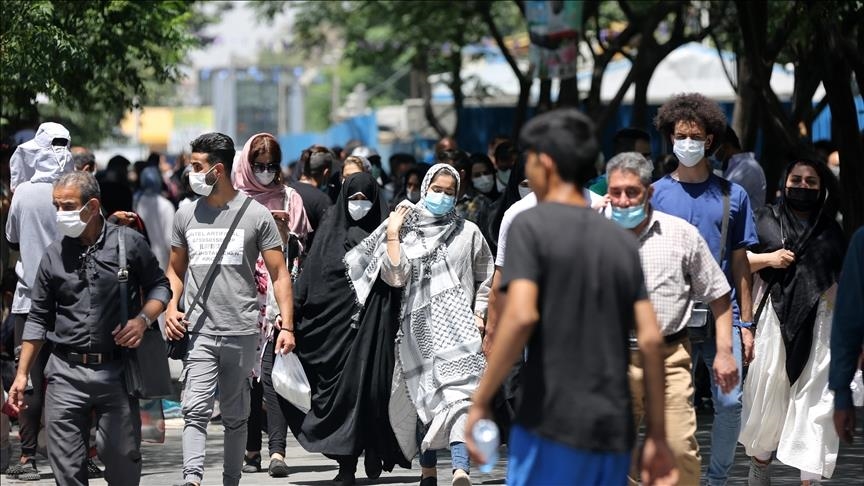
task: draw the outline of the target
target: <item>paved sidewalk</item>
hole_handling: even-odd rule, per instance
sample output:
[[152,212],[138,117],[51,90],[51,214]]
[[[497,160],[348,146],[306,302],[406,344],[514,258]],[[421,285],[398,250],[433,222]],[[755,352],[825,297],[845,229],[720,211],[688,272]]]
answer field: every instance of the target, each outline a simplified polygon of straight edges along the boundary
[[[241,485],[265,485],[284,484],[315,486],[331,485],[338,469],[336,463],[319,454],[311,454],[304,451],[289,434],[289,440],[286,461],[292,469],[288,478],[278,479],[270,478],[266,472],[243,475]],[[167,425],[165,444],[143,444],[144,470],[141,484],[147,486],[169,486],[181,481],[182,452],[180,439],[182,423],[181,419],[169,419]],[[864,436],[860,419],[855,443],[852,447],[841,446],[837,466],[833,479],[820,483],[826,486],[864,486]],[[220,424],[212,424],[209,429],[205,478],[203,485],[221,485],[222,428]],[[375,481],[365,480],[361,458],[358,470],[358,484],[415,485],[419,484],[419,468],[415,459],[412,470],[397,469],[390,473],[383,473],[381,478]],[[699,420],[698,438],[703,454],[703,475],[707,465],[707,456],[710,452],[709,439],[712,416],[700,413]],[[795,485],[800,483],[797,470],[775,463],[772,467],[772,479],[774,485]],[[749,462],[739,445],[729,485],[746,485]],[[506,473],[506,461],[500,461],[492,474],[482,474],[475,470],[472,474],[473,484],[503,484]],[[43,458],[38,464],[44,480],[37,482],[20,482],[2,477],[2,485],[50,485],[55,483]],[[446,486],[451,481],[449,452],[443,450],[439,455],[439,485]],[[103,480],[92,480],[91,485],[102,486],[108,484]],[[860,417],[864,417],[864,409],[858,409]]]

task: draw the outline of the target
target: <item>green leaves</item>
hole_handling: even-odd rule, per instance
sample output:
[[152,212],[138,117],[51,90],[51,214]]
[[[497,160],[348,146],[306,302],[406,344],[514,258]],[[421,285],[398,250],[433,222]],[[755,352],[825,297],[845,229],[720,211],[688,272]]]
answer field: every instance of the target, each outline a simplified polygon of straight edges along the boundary
[[53,104],[74,110],[105,110],[114,117],[118,117],[131,103],[134,95],[146,96],[151,83],[171,83],[179,78],[178,63],[182,61],[188,49],[198,42],[191,27],[193,20],[193,2],[183,1],[138,2],[114,0],[94,1],[3,0],[0,4],[2,31],[0,38],[0,68],[5,79],[0,88],[0,104],[3,118],[14,120],[33,116],[37,94],[46,94]]

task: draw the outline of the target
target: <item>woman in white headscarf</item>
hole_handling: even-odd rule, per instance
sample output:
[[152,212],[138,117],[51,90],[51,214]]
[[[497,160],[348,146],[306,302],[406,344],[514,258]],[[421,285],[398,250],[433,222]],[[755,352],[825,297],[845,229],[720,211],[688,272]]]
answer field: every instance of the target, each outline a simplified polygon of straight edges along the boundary
[[485,368],[485,359],[481,350],[481,334],[484,327],[493,266],[490,250],[478,226],[458,216],[454,208],[460,182],[458,172],[448,164],[437,164],[428,171],[421,186],[421,199],[416,205],[404,200],[373,233],[344,257],[359,304],[364,305],[379,274],[388,285],[403,289],[401,313],[396,345],[396,362],[389,411],[392,425],[405,457],[414,457],[420,441],[422,475],[421,486],[436,483],[436,450],[450,447],[453,466],[453,485],[469,485],[469,462],[464,440],[465,421],[471,397]]

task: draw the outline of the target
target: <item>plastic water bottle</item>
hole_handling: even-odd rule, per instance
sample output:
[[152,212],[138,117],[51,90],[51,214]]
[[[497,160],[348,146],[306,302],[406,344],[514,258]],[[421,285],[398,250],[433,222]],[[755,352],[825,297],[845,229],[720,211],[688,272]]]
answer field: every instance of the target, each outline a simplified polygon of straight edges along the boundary
[[500,439],[499,430],[494,421],[486,419],[480,419],[474,426],[472,432],[474,442],[480,454],[486,458],[486,462],[479,467],[480,471],[487,474],[491,472],[497,462]]

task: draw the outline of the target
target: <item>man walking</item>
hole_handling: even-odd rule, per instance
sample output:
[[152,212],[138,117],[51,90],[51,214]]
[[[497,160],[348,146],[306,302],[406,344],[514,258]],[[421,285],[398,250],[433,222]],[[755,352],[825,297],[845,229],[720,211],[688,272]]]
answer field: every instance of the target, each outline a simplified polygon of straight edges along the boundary
[[[99,186],[95,178],[85,171],[63,175],[55,184],[53,194],[58,229],[66,238],[48,247],[40,263],[31,292],[32,303],[23,332],[21,358],[15,380],[10,390],[9,402],[15,410],[24,407],[23,395],[28,386],[28,373],[46,340],[54,346],[46,367],[45,414],[48,458],[58,485],[84,485],[88,483],[87,459],[91,414],[95,412],[98,428],[96,443],[100,458],[105,465],[105,478],[109,484],[138,485],[141,473],[140,420],[137,399],[130,398],[125,388],[121,348],[134,348],[140,345],[145,331],[162,311],[171,294],[167,280],[158,268],[158,263],[141,235],[107,222],[101,213]],[[118,236],[122,230],[127,250],[129,289],[141,289],[144,305],[133,319],[120,315]],[[135,299],[130,297],[129,309],[137,310]]]
[[593,174],[598,148],[589,119],[574,109],[552,111],[532,119],[523,129],[519,140],[527,150],[526,174],[541,204],[516,216],[509,232],[501,289],[506,292],[506,302],[486,371],[473,398],[466,431],[469,447],[480,462],[470,432],[479,418],[490,417],[490,401],[524,347],[528,345],[519,405],[510,438],[508,485],[539,484],[624,484],[635,434],[627,376],[629,335],[635,324],[645,364],[648,429],[643,456],[643,479],[648,485],[658,480],[675,481],[677,475],[664,434],[662,341],[645,288],[636,241],[623,230],[587,207],[581,187]]
[[[699,94],[685,94],[674,97],[659,109],[655,122],[659,131],[671,143],[679,164],[675,171],[654,183],[654,192],[651,203],[656,210],[684,219],[696,227],[718,262],[732,288],[733,329],[732,344],[739,374],[743,364],[750,364],[753,351],[751,274],[746,252],[748,247],[758,242],[748,195],[742,187],[713,174],[707,157],[721,140],[726,128],[726,118],[718,104]],[[741,423],[742,396],[740,377],[732,392],[725,393],[709,372],[715,413],[711,436],[711,457],[708,472],[708,485],[725,485],[733,461]],[[722,352],[709,338],[693,346],[694,363],[701,359],[708,369],[712,369],[715,356]],[[711,328],[705,303],[694,307],[690,327]]]
[[[224,433],[223,485],[237,485],[240,480],[246,441],[250,401],[249,387],[252,368],[257,357],[258,319],[257,291],[254,272],[258,254],[262,256],[272,281],[280,313],[275,325],[282,328],[276,343],[276,353],[288,353],[294,348],[291,283],[282,250],[282,241],[272,215],[263,205],[251,200],[234,188],[230,176],[235,153],[234,142],[222,133],[207,133],[191,142],[191,161],[190,186],[201,198],[195,203],[181,207],[176,213],[167,276],[174,294],[166,313],[166,334],[175,341],[189,332],[189,344],[181,377],[184,384],[183,403],[184,426],[183,433],[183,485],[199,486],[203,478],[205,441],[218,387]],[[200,299],[188,315],[181,311],[180,298],[184,296],[184,310],[190,306],[203,285]],[[218,250],[227,237],[227,245],[221,259],[215,261]],[[215,266],[209,281],[204,281],[211,266]],[[229,231],[236,220],[236,227],[230,236]]]
[[[615,156],[607,163],[608,189],[612,220],[636,235],[639,241],[639,251],[649,296],[655,310],[664,342],[661,348],[665,366],[665,410],[666,436],[675,455],[680,474],[679,485],[699,485],[701,464],[696,432],[696,415],[692,402],[693,392],[691,346],[687,329],[693,300],[708,302],[717,323],[716,339],[717,353],[713,363],[713,373],[722,390],[728,393],[738,381],[738,370],[732,354],[732,316],[729,284],[697,229],[682,219],[654,210],[650,204],[652,193],[652,164],[639,153],[627,152]],[[643,366],[634,341],[631,353],[629,374],[637,428],[644,415]],[[635,485],[639,471],[631,466],[630,483]]]

